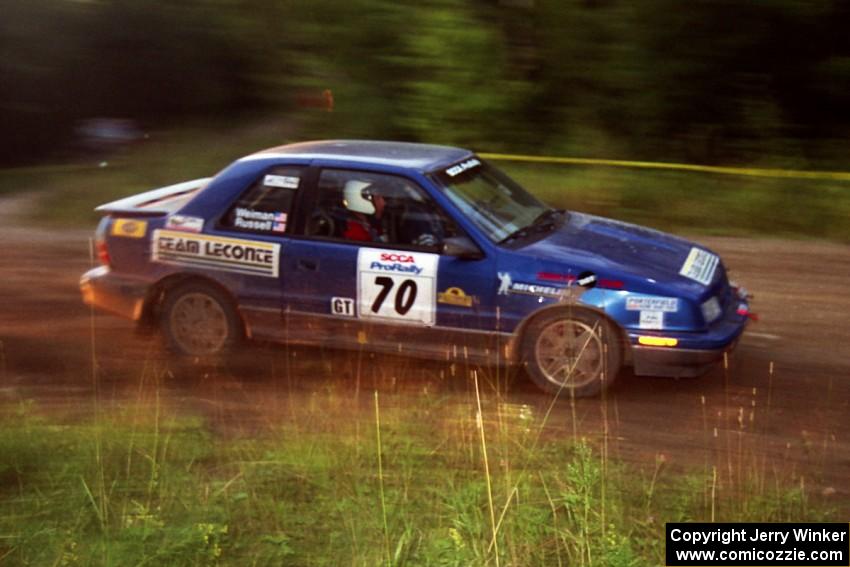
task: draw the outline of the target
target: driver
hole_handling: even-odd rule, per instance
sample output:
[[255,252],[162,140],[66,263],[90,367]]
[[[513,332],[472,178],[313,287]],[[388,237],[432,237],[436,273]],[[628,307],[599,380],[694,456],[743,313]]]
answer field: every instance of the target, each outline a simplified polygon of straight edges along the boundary
[[345,239],[372,242],[385,242],[386,240],[381,220],[383,216],[385,205],[384,197],[375,191],[374,185],[370,182],[358,180],[346,181],[343,192],[344,196],[343,204],[350,214],[342,235]]

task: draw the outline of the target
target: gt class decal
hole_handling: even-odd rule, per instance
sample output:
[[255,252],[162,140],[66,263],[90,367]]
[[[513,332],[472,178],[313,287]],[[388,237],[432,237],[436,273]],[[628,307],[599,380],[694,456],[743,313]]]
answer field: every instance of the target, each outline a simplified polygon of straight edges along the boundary
[[331,297],[331,312],[335,315],[339,315],[351,317],[355,317],[354,301],[352,298],[338,297]]
[[151,259],[156,262],[221,270],[231,272],[268,277],[278,277],[280,244],[259,241],[218,237],[159,229],[154,231],[152,243]]
[[436,289],[439,255],[435,254],[366,248],[361,248],[358,253],[358,313],[361,318],[367,318],[400,321],[430,325],[435,325]]

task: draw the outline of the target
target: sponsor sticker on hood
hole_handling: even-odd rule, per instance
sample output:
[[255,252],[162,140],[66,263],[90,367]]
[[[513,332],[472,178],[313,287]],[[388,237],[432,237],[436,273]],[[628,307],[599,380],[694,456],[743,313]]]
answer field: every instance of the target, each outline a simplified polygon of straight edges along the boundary
[[708,285],[713,278],[719,259],[716,255],[696,247],[692,247],[689,254],[679,272],[680,275],[698,282],[704,285]]

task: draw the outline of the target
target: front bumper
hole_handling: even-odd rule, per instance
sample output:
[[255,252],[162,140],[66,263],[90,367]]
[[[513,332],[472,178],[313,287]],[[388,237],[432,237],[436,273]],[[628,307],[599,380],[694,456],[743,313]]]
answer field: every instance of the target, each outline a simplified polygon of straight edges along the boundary
[[145,300],[149,284],[135,279],[115,275],[105,265],[88,271],[80,278],[80,288],[84,303],[120,316],[136,321],[141,318]]
[[[695,377],[706,373],[729,353],[734,350],[748,322],[749,307],[745,299],[740,299],[726,312],[722,318],[710,326],[707,331],[695,333],[629,330],[628,333],[635,375],[678,377]],[[676,338],[678,344],[674,347],[645,346],[638,343],[641,336]]]
[[635,374],[642,376],[689,377],[696,377],[706,373],[720,361],[726,353],[730,353],[735,348],[737,341],[726,348],[707,350],[685,349],[662,347],[652,347],[637,345],[632,345],[632,354]]

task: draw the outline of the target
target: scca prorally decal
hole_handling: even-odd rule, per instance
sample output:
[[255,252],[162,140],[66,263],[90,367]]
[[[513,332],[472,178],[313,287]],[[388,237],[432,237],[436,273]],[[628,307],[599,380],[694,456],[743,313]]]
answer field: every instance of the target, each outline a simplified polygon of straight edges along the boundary
[[418,275],[422,273],[423,267],[417,265],[413,254],[389,252],[381,252],[378,257],[372,260],[369,267],[370,270],[411,274]]
[[436,321],[436,285],[439,262],[439,255],[435,254],[366,248],[361,248],[358,253],[358,292],[357,315],[362,318],[380,319],[429,325],[434,325]]
[[156,230],[153,237],[152,252],[152,260],[157,262],[269,277],[278,277],[280,245],[276,243],[190,234],[178,231]]
[[680,270],[679,274],[683,276],[696,281],[704,285],[708,285],[711,281],[714,275],[719,259],[716,255],[696,247],[692,247],[689,254]]
[[650,311],[673,312],[678,311],[678,299],[674,298],[657,296],[642,296],[636,295],[627,297],[626,302],[626,309],[630,311]]
[[197,233],[202,231],[204,222],[205,219],[198,217],[174,214],[169,217],[164,228]]
[[445,173],[451,177],[454,177],[464,172],[482,164],[478,159],[473,158],[460,163],[447,169]]

